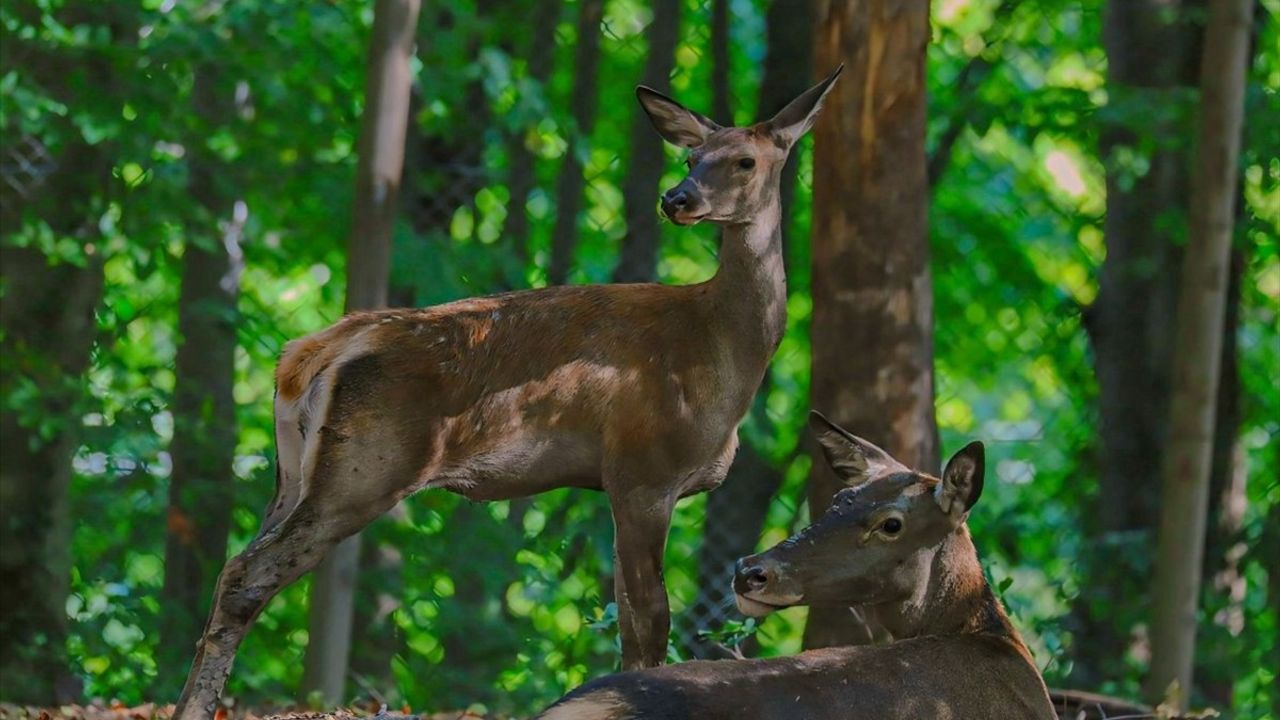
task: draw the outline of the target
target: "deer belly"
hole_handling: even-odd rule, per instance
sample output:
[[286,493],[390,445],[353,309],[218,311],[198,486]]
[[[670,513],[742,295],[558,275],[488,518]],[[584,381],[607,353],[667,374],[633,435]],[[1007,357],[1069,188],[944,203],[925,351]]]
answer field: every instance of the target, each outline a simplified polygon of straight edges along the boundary
[[600,488],[600,459],[598,439],[578,433],[532,431],[519,433],[485,444],[483,449],[457,455],[446,462],[427,479],[425,486],[445,488],[473,500],[496,500],[522,497],[561,487]]

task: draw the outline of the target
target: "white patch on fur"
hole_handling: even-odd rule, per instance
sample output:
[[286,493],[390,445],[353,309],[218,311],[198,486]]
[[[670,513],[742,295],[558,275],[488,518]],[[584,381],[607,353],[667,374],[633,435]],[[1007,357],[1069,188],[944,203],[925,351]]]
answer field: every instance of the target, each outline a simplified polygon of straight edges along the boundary
[[538,716],[538,720],[626,720],[634,716],[630,707],[620,694],[611,690],[604,690],[557,705]]

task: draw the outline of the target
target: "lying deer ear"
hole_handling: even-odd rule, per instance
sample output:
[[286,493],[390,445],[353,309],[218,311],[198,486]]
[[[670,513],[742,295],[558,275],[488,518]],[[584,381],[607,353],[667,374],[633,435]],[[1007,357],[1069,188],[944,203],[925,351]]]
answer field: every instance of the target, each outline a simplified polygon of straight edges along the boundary
[[767,122],[766,126],[777,144],[786,149],[790,149],[813,125],[825,99],[843,69],[843,63],[831,75],[796,98]]
[[970,443],[954,455],[948,462],[934,493],[935,498],[942,510],[954,519],[958,524],[981,496],[984,480],[984,447],[981,442],[974,441]]
[[666,141],[682,147],[691,148],[701,145],[711,133],[721,129],[719,125],[702,115],[687,109],[678,102],[644,85],[636,87],[637,98],[657,131]]
[[906,467],[894,459],[887,453],[872,443],[849,433],[829,420],[818,411],[811,411],[809,418],[811,431],[821,447],[829,465],[847,486],[854,486],[890,472],[907,471]]

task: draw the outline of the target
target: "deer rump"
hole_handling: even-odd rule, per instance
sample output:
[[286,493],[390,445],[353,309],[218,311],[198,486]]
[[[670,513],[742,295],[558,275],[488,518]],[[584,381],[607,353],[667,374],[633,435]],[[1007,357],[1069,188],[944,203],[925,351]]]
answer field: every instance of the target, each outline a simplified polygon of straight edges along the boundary
[[538,720],[875,720],[889,718],[962,719],[1043,717],[1044,696],[1038,674],[1012,642],[997,636],[974,635],[963,637],[922,637],[880,646],[843,647],[808,651],[787,658],[699,661],[608,676],[585,684],[538,716]]

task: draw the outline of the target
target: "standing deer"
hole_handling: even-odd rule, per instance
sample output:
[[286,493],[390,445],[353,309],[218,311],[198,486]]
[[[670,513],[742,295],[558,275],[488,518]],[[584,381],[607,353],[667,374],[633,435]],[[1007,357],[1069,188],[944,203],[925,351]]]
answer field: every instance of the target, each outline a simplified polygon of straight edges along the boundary
[[1044,682],[1025,645],[986,581],[964,520],[983,488],[984,454],[981,443],[970,443],[949,461],[941,479],[909,470],[875,445],[849,434],[814,412],[810,421],[828,461],[846,484],[823,517],[797,535],[760,554],[739,560],[733,584],[741,611],[755,617],[795,604],[859,609],[867,622],[893,639],[885,644],[811,650],[788,658],[694,662],[609,676],[584,685],[539,716],[541,720],[674,720],[696,718],[700,720],[848,720],[898,718],[993,718],[1056,719]]
[[514,498],[561,487],[601,488],[610,500],[615,528],[615,585],[625,669],[657,666],[665,656],[670,617],[663,577],[663,556],[674,503],[679,497],[713,488],[723,480],[738,445],[737,430],[784,331],[786,294],[780,233],[779,176],[790,149],[811,126],[840,69],[766,121],[747,128],[725,128],[646,87],[637,88],[638,100],[664,139],[690,150],[688,176],[662,196],[662,210],[675,224],[690,225],[703,220],[724,226],[717,274],[705,283],[687,286],[640,284],[561,287],[464,300],[426,309],[352,313],[327,329],[288,344],[277,366],[275,410],[277,488],[257,537],[225,566],[218,580],[213,607],[174,716],[183,720],[212,716],[239,644],[251,622],[278,591],[314,566],[334,546],[417,490],[442,488],[475,500]]

